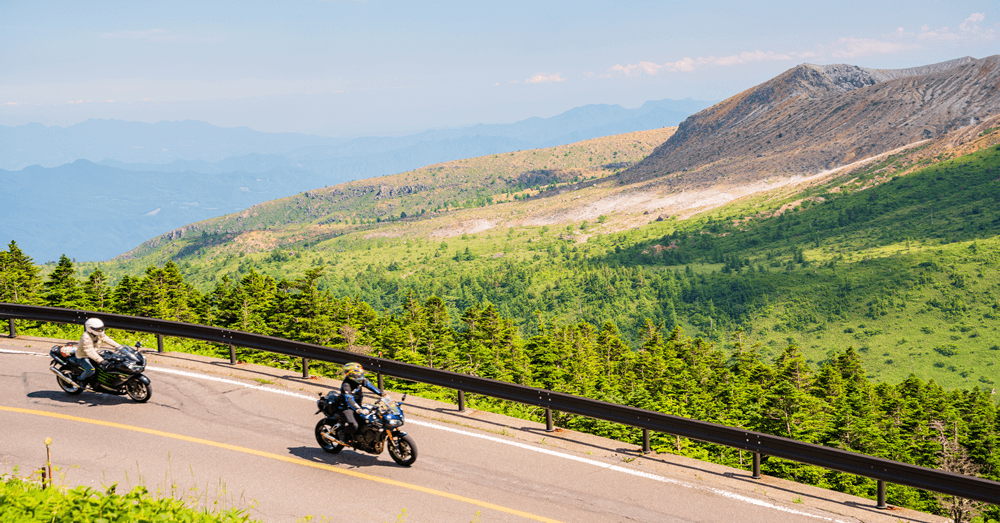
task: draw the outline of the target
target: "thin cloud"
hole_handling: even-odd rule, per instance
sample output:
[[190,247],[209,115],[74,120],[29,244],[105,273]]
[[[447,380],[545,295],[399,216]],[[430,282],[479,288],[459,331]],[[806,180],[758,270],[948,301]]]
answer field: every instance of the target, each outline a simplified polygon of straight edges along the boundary
[[111,33],[103,33],[101,36],[102,39],[114,39],[137,40],[161,40],[170,36],[162,29],[149,29],[151,30],[139,31],[123,31]]
[[619,74],[630,76],[641,74],[655,75],[661,72],[689,72],[709,67],[724,67],[758,62],[779,61],[822,61],[832,59],[838,60],[922,50],[932,46],[947,43],[955,44],[995,40],[996,30],[982,25],[986,18],[984,13],[973,13],[960,24],[956,32],[946,27],[933,29],[925,25],[915,32],[908,32],[902,27],[879,38],[860,38],[845,37],[807,51],[774,52],[750,51],[723,57],[710,56],[694,58],[686,57],[676,61],[661,63],[646,61],[625,65],[617,64],[600,77],[606,78]]
[[184,42],[213,43],[221,41],[225,39],[224,35],[216,33],[205,33],[197,35],[173,33],[163,29],[150,29],[138,31],[125,31],[102,33],[99,38],[106,39],[129,40],[141,40],[155,42]]
[[923,47],[915,43],[903,43],[891,42],[875,39],[867,39],[841,38],[830,46],[829,56],[836,59],[845,59],[894,53],[906,51],[921,50]]
[[566,81],[561,76],[560,72],[555,74],[536,74],[523,82],[533,84],[538,83],[559,82]]
[[985,13],[973,13],[959,25],[957,32],[951,30],[947,27],[943,27],[939,29],[932,29],[925,25],[921,28],[920,32],[916,34],[917,41],[962,43],[995,40],[997,32],[993,29],[983,27],[979,24],[985,20]]
[[633,75],[641,71],[647,74],[654,75],[661,71],[670,72],[690,72],[706,66],[722,67],[764,61],[790,60],[796,57],[794,53],[788,54],[784,53],[766,52],[755,50],[734,55],[719,57],[711,56],[694,58],[686,57],[680,60],[661,64],[645,61],[634,64],[625,65],[617,64],[609,70],[629,75]]
[[3,105],[10,106],[18,106],[18,103],[14,102],[7,102]]

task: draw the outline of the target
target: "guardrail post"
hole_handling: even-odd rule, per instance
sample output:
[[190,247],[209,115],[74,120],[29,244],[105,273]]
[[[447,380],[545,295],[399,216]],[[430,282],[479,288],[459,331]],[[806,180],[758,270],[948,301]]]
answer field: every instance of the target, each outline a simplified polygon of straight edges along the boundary
[[164,339],[162,334],[158,334],[156,335],[157,339],[157,352],[162,353],[164,352]]
[[383,377],[382,373],[378,373],[376,374],[377,378],[377,388],[382,391],[384,392]]
[[236,358],[236,354],[234,345],[230,344],[229,347],[229,351],[230,363],[232,364],[236,364],[237,362]]
[[888,507],[886,500],[886,484],[884,480],[878,480],[877,485],[877,503],[876,508],[881,509],[887,509]]
[[761,456],[759,452],[753,452],[752,479],[761,479]]
[[651,451],[650,438],[650,434],[649,429],[643,429],[643,447],[642,454],[650,453]]
[[552,410],[548,407],[545,412],[546,426],[546,432],[554,432],[554,427],[552,417]]
[[309,361],[308,359],[303,357],[302,360],[302,377],[306,379],[310,378],[309,371]]
[[9,338],[16,338],[17,336],[15,321],[12,317],[8,321],[9,334]]
[[458,389],[458,412],[465,412],[466,408],[466,404],[465,395],[464,391]]

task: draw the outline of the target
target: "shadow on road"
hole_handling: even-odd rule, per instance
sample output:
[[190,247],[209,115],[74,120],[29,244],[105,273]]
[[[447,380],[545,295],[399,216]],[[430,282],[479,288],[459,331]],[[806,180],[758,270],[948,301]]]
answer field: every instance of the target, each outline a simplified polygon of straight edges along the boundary
[[351,467],[399,467],[387,455],[384,461],[380,457],[356,451],[350,448],[345,448],[340,452],[336,454],[331,454],[324,451],[318,447],[289,447],[290,454],[308,461],[333,465],[347,465]]
[[136,403],[126,396],[118,396],[101,393],[94,393],[86,391],[79,395],[70,395],[60,391],[35,391],[27,394],[27,398],[38,399],[44,399],[67,404],[90,406],[113,405],[127,404]]

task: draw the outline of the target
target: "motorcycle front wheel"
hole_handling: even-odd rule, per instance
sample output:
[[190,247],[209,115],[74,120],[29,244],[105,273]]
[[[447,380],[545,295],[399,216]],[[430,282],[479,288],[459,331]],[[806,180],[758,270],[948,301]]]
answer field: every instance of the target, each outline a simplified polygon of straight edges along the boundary
[[402,466],[409,466],[413,464],[417,457],[417,449],[414,440],[408,435],[404,435],[399,437],[394,437],[388,446],[389,454],[396,463]]
[[83,391],[83,387],[79,387],[72,384],[57,376],[56,378],[59,386],[66,393],[70,395],[80,395]]
[[137,378],[133,378],[125,384],[126,391],[130,398],[134,401],[142,403],[147,402],[151,396],[151,385],[145,383]]
[[327,418],[323,418],[316,424],[315,433],[316,440],[320,447],[325,451],[332,454],[337,454],[345,447],[341,444],[332,442],[326,439],[326,437],[335,438],[334,427],[335,422]]

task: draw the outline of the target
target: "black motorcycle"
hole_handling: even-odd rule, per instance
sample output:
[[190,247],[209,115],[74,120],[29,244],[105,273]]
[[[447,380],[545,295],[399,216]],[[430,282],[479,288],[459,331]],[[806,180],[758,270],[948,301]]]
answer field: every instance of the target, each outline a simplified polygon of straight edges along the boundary
[[104,366],[95,366],[95,373],[85,382],[81,382],[79,377],[84,371],[76,355],[77,343],[71,343],[64,345],[56,345],[50,351],[51,361],[50,370],[57,375],[57,382],[62,390],[71,395],[79,395],[87,386],[94,391],[116,395],[127,395],[136,402],[147,402],[151,396],[151,381],[143,374],[146,364],[146,359],[138,350],[142,345],[137,342],[134,349],[124,345],[115,351],[107,350],[100,350],[101,357],[105,360]]
[[361,417],[358,429],[350,440],[345,436],[343,423],[338,416],[340,411],[337,407],[340,396],[339,391],[331,391],[317,400],[318,412],[326,416],[318,422],[315,429],[315,436],[318,443],[324,451],[335,454],[340,452],[345,446],[376,455],[381,454],[384,448],[388,447],[389,454],[396,463],[403,466],[411,466],[417,458],[417,449],[412,438],[400,429],[404,422],[404,416],[399,403],[384,395],[373,405],[363,405],[363,412],[374,414],[369,422]]

